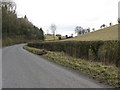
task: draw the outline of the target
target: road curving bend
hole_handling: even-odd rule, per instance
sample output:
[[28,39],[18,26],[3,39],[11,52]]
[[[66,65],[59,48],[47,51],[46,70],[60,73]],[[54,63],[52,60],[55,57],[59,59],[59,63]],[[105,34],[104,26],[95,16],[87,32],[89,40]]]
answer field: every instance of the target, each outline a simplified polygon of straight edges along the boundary
[[22,48],[24,44],[19,44],[17,45],[16,45],[8,47],[2,49],[2,88],[111,88],[108,86],[97,82],[97,81],[90,79],[87,77],[82,75],[78,75],[78,74],[63,67],[53,63],[39,56],[33,54],[27,51]]

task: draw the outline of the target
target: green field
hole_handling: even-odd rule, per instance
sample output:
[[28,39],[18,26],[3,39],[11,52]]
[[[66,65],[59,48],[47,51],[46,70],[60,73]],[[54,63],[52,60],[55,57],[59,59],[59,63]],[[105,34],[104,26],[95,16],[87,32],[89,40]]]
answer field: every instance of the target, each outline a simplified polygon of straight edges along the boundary
[[[45,35],[45,40],[47,41],[51,40],[49,41],[54,40],[53,36],[49,36]],[[59,39],[56,35],[55,38],[55,40],[58,40]],[[65,39],[64,35],[63,37],[62,35],[61,39]]]
[[[45,35],[45,40],[54,40],[54,37],[53,36],[49,36]],[[59,39],[57,38],[59,37],[55,36],[55,40]]]
[[91,41],[104,40],[102,41],[111,40],[118,40],[118,27],[120,27],[120,24],[118,25],[119,24],[115,25],[102,29],[98,30],[94,32],[86,33],[88,34],[78,36],[70,39],[66,39],[68,40],[72,40],[83,41]]

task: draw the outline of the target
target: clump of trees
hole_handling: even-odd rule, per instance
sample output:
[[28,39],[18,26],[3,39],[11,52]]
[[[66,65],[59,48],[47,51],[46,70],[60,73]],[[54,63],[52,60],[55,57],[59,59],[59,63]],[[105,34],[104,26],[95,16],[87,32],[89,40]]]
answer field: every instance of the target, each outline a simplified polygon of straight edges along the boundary
[[[80,26],[76,26],[75,29],[75,33],[77,33],[77,35],[82,35],[90,32],[90,28],[84,29],[84,28]],[[107,27],[107,25],[103,24],[99,27],[102,29]],[[118,18],[117,22],[118,20],[118,24],[120,24],[120,18]],[[111,21],[109,24],[109,26],[112,26],[113,25]],[[95,28],[92,28],[93,33],[95,30]]]
[[72,36],[65,35],[66,39],[73,38],[73,34],[70,35]]
[[75,33],[77,33],[77,35],[82,35],[90,32],[90,28],[85,29],[80,26],[76,26],[75,29]]
[[17,17],[16,10],[16,5],[15,3],[10,1],[11,2],[2,2],[2,26],[3,24],[2,29],[2,37],[4,41],[4,38],[9,38],[7,37],[11,38],[15,38],[19,37],[19,38],[21,37],[27,40],[39,40],[37,39],[41,40],[44,40],[44,36],[42,28],[39,29],[39,28],[35,26],[29,21],[28,20],[27,16],[25,15],[24,17],[20,18]]

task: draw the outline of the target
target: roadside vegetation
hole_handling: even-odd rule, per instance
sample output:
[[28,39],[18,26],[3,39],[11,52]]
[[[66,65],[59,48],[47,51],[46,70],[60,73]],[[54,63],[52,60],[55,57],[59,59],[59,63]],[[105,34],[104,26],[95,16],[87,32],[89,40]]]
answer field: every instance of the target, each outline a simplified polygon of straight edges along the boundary
[[41,54],[43,56],[47,58],[49,58],[47,59],[53,62],[57,63],[66,67],[68,67],[81,72],[93,78],[98,80],[100,82],[108,84],[114,87],[120,87],[120,72],[118,68],[113,65],[105,65],[104,63],[100,62],[91,61],[82,59],[77,59],[79,58],[72,57],[67,54],[66,54],[63,52],[59,52],[47,51],[43,49],[40,49],[27,46],[24,46],[23,48],[35,54],[36,54],[40,55],[39,53],[44,52]]
[[48,51],[63,52],[69,55],[70,56],[77,58],[85,59],[86,60],[93,61],[102,62],[107,65],[108,64],[112,65],[112,64],[116,66],[116,67],[120,67],[120,57],[118,53],[119,53],[120,43],[120,41],[114,40],[112,41],[59,41],[43,42],[34,42],[28,43],[28,46],[36,48],[48,50]]
[[26,44],[24,47],[23,45],[23,48],[35,54],[40,55],[47,54],[47,52],[43,49],[32,48],[27,46]]
[[[28,43],[28,45],[23,47],[25,49],[33,53],[38,55],[42,55],[47,58],[51,61],[60,64],[64,66],[69,67],[82,72],[94,78],[99,80],[100,82],[104,82],[112,86],[116,87],[120,87],[120,51],[120,43],[118,35],[119,33],[120,24],[118,24],[113,26],[107,27],[104,23],[100,28],[102,29],[92,32],[90,32],[90,28],[86,29],[83,28],[78,26],[76,27],[76,31],[79,35],[78,36],[73,38],[73,34],[70,36],[63,37],[60,35],[56,36],[55,32],[57,27],[53,24],[51,25],[52,35],[53,36],[44,36],[44,32],[43,32],[42,28],[39,28],[32,24],[28,19],[26,15],[24,17],[18,18],[16,12],[16,4],[13,2],[2,2],[2,46],[8,46],[21,43]],[[120,23],[120,19],[119,17],[118,23]],[[63,40],[61,39],[66,39],[67,40]],[[93,30],[95,30],[94,27]]]
[[[120,25],[120,24],[112,26],[96,31],[92,32],[85,33],[87,34],[77,36],[77,37],[64,40],[60,41],[33,42],[27,44],[29,45],[25,46],[25,49],[35,54],[38,54],[33,52],[38,51],[40,50],[40,54],[43,51],[43,55],[42,53],[41,55],[45,57],[49,60],[53,62],[57,63],[66,67],[68,67],[81,72],[93,78],[98,80],[100,82],[108,84],[111,86],[116,87],[120,87],[120,55],[119,57],[120,42],[118,36],[118,29]],[[30,50],[31,49],[33,50]]]

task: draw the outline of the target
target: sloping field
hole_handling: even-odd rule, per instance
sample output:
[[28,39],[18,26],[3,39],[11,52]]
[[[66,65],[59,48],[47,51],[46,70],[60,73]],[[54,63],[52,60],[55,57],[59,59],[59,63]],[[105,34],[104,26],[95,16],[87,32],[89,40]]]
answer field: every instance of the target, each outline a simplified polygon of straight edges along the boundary
[[86,33],[88,34],[78,36],[70,39],[66,39],[69,40],[85,41],[91,41],[104,40],[102,41],[111,40],[118,40],[118,26],[120,30],[120,24],[118,25],[119,24],[115,25],[102,29],[98,30],[94,32]]

